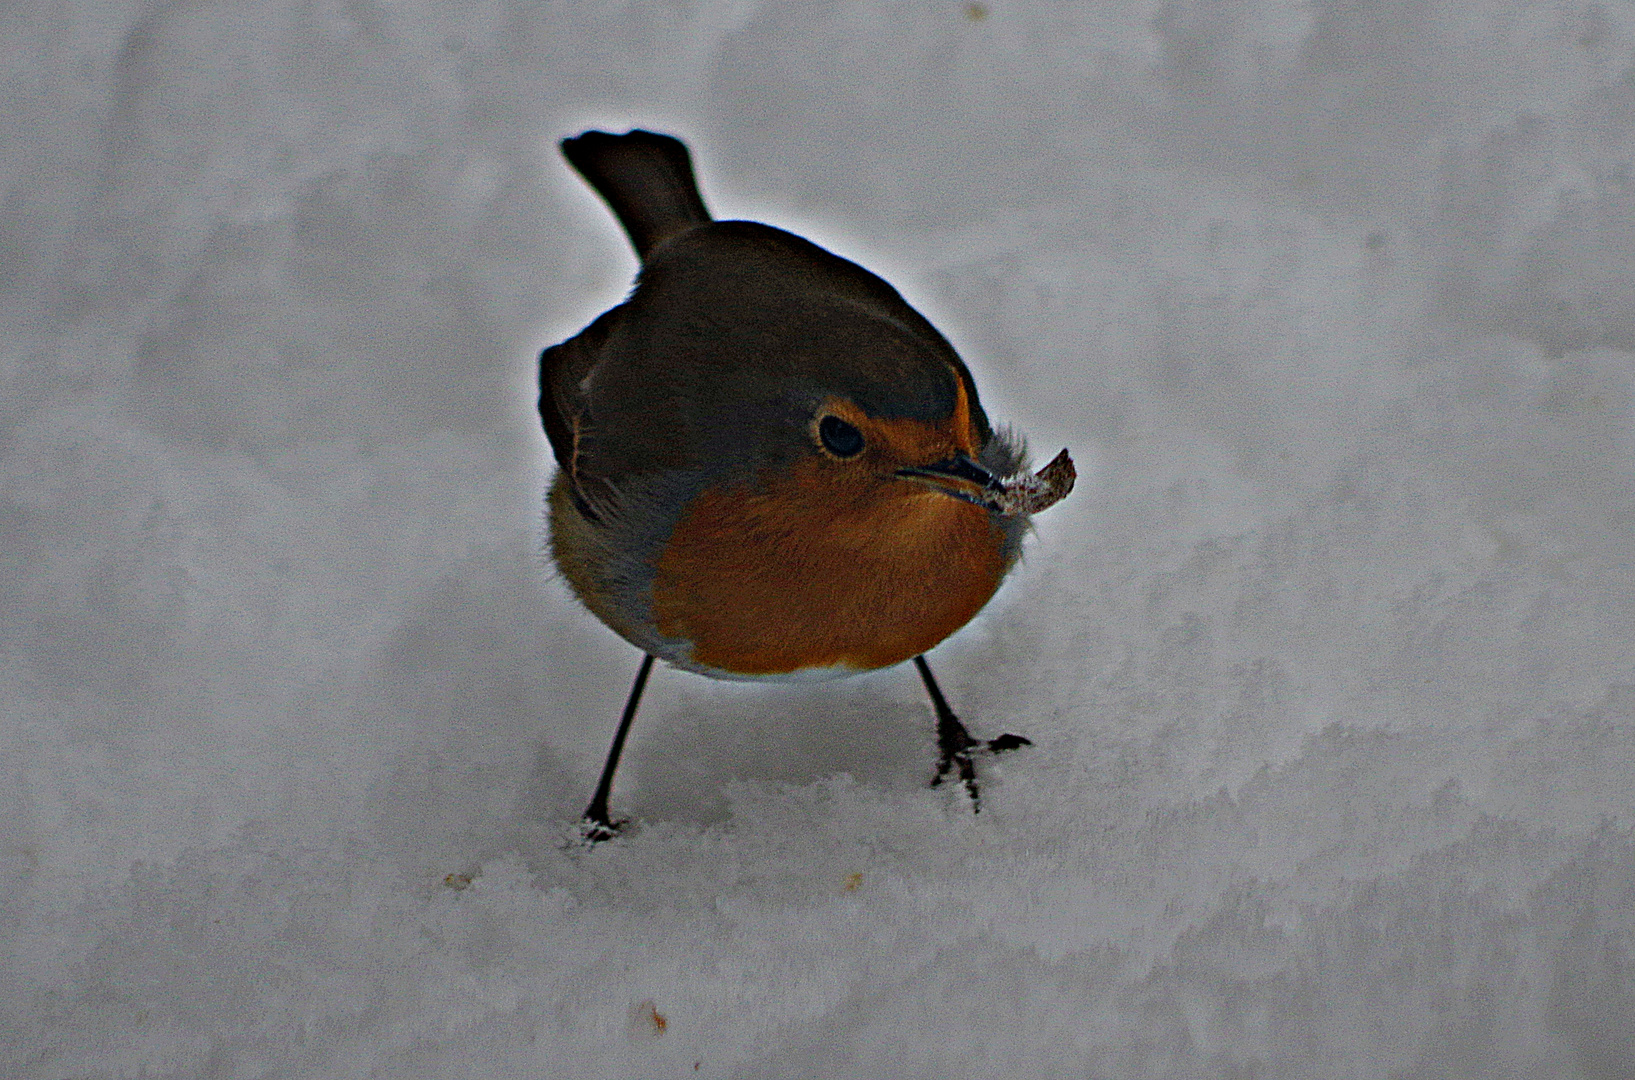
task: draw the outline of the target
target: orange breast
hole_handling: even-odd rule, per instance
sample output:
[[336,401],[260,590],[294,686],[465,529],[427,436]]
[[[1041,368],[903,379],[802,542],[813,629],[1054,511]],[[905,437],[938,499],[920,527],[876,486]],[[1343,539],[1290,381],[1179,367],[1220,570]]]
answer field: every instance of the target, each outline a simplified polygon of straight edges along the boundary
[[1001,534],[986,510],[909,481],[876,478],[864,483],[838,483],[824,476],[822,460],[803,461],[777,483],[761,489],[711,488],[696,498],[679,522],[658,563],[654,587],[654,620],[661,634],[692,641],[695,662],[738,675],[779,675],[810,668],[843,667],[866,670],[895,664],[926,651],[969,621],[994,593],[1005,571]]

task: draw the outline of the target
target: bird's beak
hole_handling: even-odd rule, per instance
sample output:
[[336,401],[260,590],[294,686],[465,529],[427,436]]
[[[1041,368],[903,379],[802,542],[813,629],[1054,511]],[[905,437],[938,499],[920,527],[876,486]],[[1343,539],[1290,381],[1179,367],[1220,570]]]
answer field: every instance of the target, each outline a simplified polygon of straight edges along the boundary
[[1037,513],[1059,502],[1073,489],[1077,471],[1065,448],[1037,474],[1000,478],[962,453],[930,465],[898,469],[896,475],[929,485],[949,495],[985,508],[1003,516],[1022,516]]
[[990,500],[987,496],[1003,490],[1003,483],[989,471],[963,453],[928,465],[898,469],[896,475],[923,483],[954,497],[986,507]]

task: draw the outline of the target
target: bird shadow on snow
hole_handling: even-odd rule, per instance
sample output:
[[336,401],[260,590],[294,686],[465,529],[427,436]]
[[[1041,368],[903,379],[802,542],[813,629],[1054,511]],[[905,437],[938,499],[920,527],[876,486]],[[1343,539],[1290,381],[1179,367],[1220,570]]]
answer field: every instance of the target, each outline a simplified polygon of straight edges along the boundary
[[622,768],[624,812],[640,820],[719,824],[732,816],[727,790],[735,783],[802,786],[842,773],[870,786],[908,791],[928,784],[936,763],[930,706],[912,696],[918,687],[911,669],[901,668],[842,680],[797,684],[715,682],[686,672],[661,672],[659,676],[668,686],[645,707]]
[[[545,593],[537,565],[471,564],[432,587],[401,623],[376,669],[375,705],[391,746],[388,763],[372,789],[373,830],[378,842],[413,872],[448,872],[571,830],[589,800],[635,668],[637,652],[612,645],[590,618]],[[651,679],[624,753],[613,798],[614,813],[637,821],[710,827],[730,820],[729,789],[735,784],[804,786],[841,772],[884,790],[907,791],[927,786],[935,766],[933,719],[911,668],[904,667],[848,679],[804,684],[726,683],[660,667]]]

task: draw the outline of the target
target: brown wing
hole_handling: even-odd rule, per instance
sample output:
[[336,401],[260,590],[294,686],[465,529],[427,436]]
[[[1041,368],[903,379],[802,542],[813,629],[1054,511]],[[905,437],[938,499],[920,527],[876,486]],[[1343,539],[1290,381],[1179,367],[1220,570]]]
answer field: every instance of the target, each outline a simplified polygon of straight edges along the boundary
[[581,386],[598,361],[610,327],[621,308],[614,308],[601,316],[573,338],[543,350],[540,357],[540,393],[538,405],[543,426],[560,468],[569,476],[581,501],[584,495],[580,467],[580,435],[587,422],[588,402]]

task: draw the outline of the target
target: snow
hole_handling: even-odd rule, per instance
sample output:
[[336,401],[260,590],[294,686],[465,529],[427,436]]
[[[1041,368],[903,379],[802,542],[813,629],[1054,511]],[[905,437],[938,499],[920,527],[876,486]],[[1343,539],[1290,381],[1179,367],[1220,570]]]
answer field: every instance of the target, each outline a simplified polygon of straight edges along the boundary
[[[839,0],[625,3],[278,0],[141,4],[67,1],[0,12],[0,1010],[0,1074],[36,1080],[153,1077],[964,1077],[1628,1079],[1635,1064],[1635,20],[1627,5],[1486,0],[1188,0],[1080,5]],[[614,224],[553,148],[587,125],[660,127],[690,139],[713,208],[795,229],[886,275],[961,347],[993,416],[1027,433],[1040,461],[1068,445],[1081,469],[1075,494],[1041,517],[1024,563],[981,617],[931,656],[954,706],[978,733],[1022,732],[1036,747],[983,763],[984,812],[934,789],[931,714],[910,668],[811,686],[740,685],[657,671],[614,800],[639,826],[593,851],[571,845],[637,657],[575,604],[542,555],[541,498],[552,468],[533,405],[536,354],[619,299],[635,264]]]

